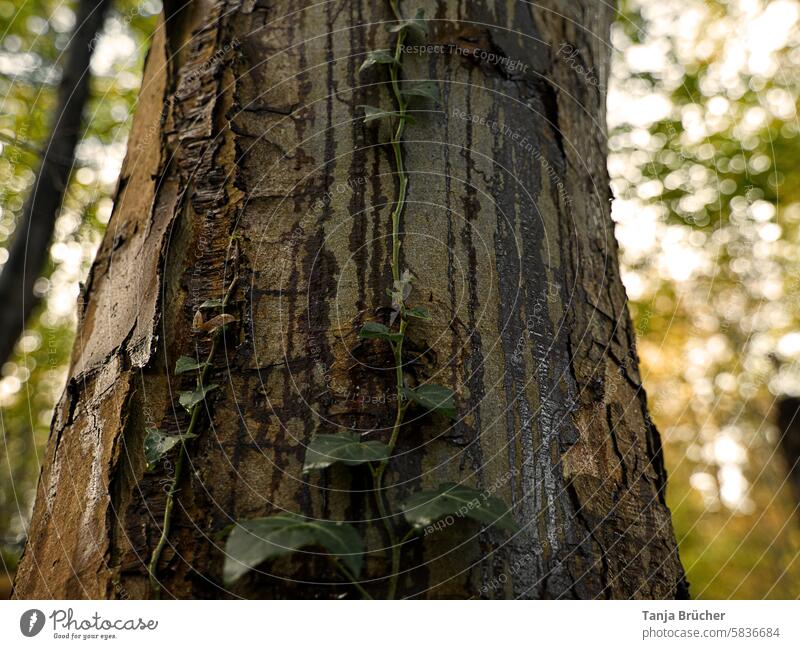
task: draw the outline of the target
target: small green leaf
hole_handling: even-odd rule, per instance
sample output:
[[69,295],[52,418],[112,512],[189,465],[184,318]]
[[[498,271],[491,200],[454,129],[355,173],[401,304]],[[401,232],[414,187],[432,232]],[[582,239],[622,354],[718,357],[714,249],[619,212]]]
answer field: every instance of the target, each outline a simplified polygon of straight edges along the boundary
[[416,38],[424,40],[428,35],[428,29],[426,21],[424,19],[424,9],[418,8],[414,18],[404,20],[397,24],[390,27],[388,31],[395,33],[405,30],[413,34]]
[[197,437],[193,434],[173,435],[167,435],[156,428],[146,428],[146,436],[144,442],[144,453],[148,470],[152,470],[158,461],[164,457],[170,450],[182,441]]
[[201,363],[190,357],[186,356],[180,356],[176,363],[175,370],[175,374],[178,375],[195,370],[205,367],[208,364],[204,362]]
[[435,81],[427,80],[421,81],[408,81],[403,84],[401,94],[405,97],[421,97],[430,99],[436,102],[440,100],[438,86]]
[[456,417],[456,411],[454,401],[454,392],[450,389],[446,387],[434,384],[425,384],[413,389],[404,388],[403,395],[406,399],[430,411],[438,412],[452,419]]
[[375,65],[383,65],[392,64],[397,61],[389,50],[375,50],[367,53],[364,61],[359,70],[359,73]]
[[518,531],[518,527],[512,516],[509,509],[502,500],[487,495],[475,489],[452,483],[444,483],[433,491],[425,491],[412,495],[401,507],[407,521],[418,530],[442,520],[449,516],[466,517],[487,525],[499,527],[510,532]]
[[355,433],[348,432],[340,435],[318,435],[309,443],[306,454],[303,471],[308,472],[312,470],[323,469],[340,462],[348,466],[354,466],[370,462],[380,462],[388,457],[389,449],[387,445],[377,440],[362,442],[359,435]]
[[267,560],[286,555],[308,546],[321,546],[331,555],[341,561],[355,577],[359,577],[363,563],[363,543],[357,531],[352,525],[326,520],[309,520],[291,512],[268,517],[239,522],[228,537],[225,550],[226,554],[223,570],[223,580],[228,586],[247,572]]
[[217,388],[217,385],[210,385],[198,388],[193,391],[184,391],[179,394],[179,402],[187,411],[191,411],[194,406],[204,400],[208,393]]
[[393,342],[398,342],[403,339],[403,335],[398,332],[394,332],[384,325],[380,323],[372,322],[367,322],[362,327],[357,336],[361,339],[381,339]]
[[364,123],[369,123],[384,119],[389,119],[395,117],[399,117],[399,113],[393,111],[389,111],[368,105],[362,105],[361,108],[364,108],[365,112]]
[[209,309],[220,308],[224,306],[224,301],[221,299],[210,299],[203,302],[199,307],[199,309]]
[[414,318],[424,320],[430,320],[430,316],[427,310],[423,307],[415,307],[412,309],[404,309],[404,316],[408,318]]

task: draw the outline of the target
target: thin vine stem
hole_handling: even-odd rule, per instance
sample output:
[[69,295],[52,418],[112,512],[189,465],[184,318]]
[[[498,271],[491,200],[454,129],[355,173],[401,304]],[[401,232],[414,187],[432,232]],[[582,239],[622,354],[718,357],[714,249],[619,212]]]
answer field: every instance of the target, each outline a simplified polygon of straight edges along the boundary
[[[148,566],[148,572],[152,596],[156,599],[160,597],[161,587],[157,574],[158,564],[169,537],[175,500],[176,495],[187,453],[186,442],[194,432],[199,424],[201,408],[206,402],[202,400],[192,407],[190,419],[186,432],[181,438],[174,472],[167,495],[161,534],[158,542],[152,553]],[[196,384],[196,388],[201,389],[208,380],[219,341],[221,337],[222,327],[212,335],[211,346],[202,370],[199,375]],[[234,276],[225,294],[221,305],[223,312],[233,293],[238,277]]]
[[337,557],[332,557],[332,559],[337,568],[351,583],[362,596],[366,599],[372,600],[373,599],[368,592],[362,587],[360,582],[355,577],[344,565]]
[[[408,322],[405,316],[401,292],[399,327],[399,341],[391,343],[395,366],[396,400],[397,408],[388,446],[387,456],[373,472],[374,494],[379,515],[387,532],[391,549],[391,571],[387,593],[387,599],[395,599],[399,574],[401,544],[398,540],[392,520],[387,511],[383,489],[383,476],[398,439],[408,405],[404,395],[405,383],[402,357],[404,337]],[[398,34],[394,50],[394,60],[390,67],[390,76],[393,98],[397,105],[398,120],[391,139],[391,144],[398,181],[398,194],[391,217],[392,231],[392,251],[391,268],[392,278],[395,283],[399,282],[401,277],[399,256],[401,243],[400,222],[405,207],[408,184],[408,175],[405,168],[402,145],[404,132],[408,117],[407,110],[407,101],[401,92],[400,83],[400,73],[402,66],[402,50],[406,35],[406,29],[401,29]],[[395,17],[398,21],[402,21],[397,0],[390,0],[390,4]]]
[[405,543],[415,536],[417,532],[414,528],[411,528],[404,536],[400,541],[401,545]]
[[398,281],[400,277],[399,257],[400,245],[400,219],[405,206],[405,202],[408,183],[408,176],[405,169],[402,148],[402,139],[407,120],[407,102],[400,91],[399,78],[402,61],[402,47],[404,43],[406,31],[402,30],[398,35],[395,49],[394,62],[390,67],[391,84],[394,98],[397,103],[398,122],[391,141],[396,170],[399,178],[399,185],[397,201],[392,214],[392,276],[394,281]]

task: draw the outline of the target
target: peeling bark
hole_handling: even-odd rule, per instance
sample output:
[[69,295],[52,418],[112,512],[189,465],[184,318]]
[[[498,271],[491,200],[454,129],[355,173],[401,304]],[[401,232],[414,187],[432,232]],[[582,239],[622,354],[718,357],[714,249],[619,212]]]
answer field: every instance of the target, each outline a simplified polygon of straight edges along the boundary
[[[192,334],[193,311],[206,299],[219,298],[235,272],[239,278],[233,305],[239,324],[228,332],[212,381],[223,387],[210,397],[201,436],[190,445],[191,467],[181,484],[170,538],[159,567],[164,593],[174,597],[335,597],[349,592],[319,555],[305,552],[263,567],[229,592],[221,586],[223,535],[232,521],[286,510],[357,523],[367,539],[367,586],[379,596],[386,586],[385,540],[359,474],[337,470],[305,480],[300,473],[305,446],[314,434],[348,427],[386,437],[391,426],[394,371],[389,350],[356,337],[362,322],[380,317],[390,279],[389,217],[396,179],[378,131],[363,128],[357,105],[388,103],[379,75],[357,74],[364,52],[386,46],[389,11],[381,3],[209,0],[166,15],[154,38],[112,219],[88,281],[69,381],[53,424],[28,542],[16,583],[16,597],[147,597],[147,560],[159,537],[170,465],[147,474],[142,449],[147,425],[177,434],[188,426],[175,396],[191,379],[170,375],[177,356],[207,353],[207,341]],[[409,203],[403,219],[403,265],[416,275],[414,302],[426,306],[433,319],[412,329],[406,357],[414,377],[455,387],[461,419],[451,427],[433,418],[409,418],[386,478],[389,500],[396,504],[412,491],[446,481],[465,482],[512,502],[523,531],[514,538],[458,524],[412,545],[400,581],[401,596],[435,598],[664,598],[686,596],[686,586],[664,497],[666,481],[658,433],[648,417],[609,211],[603,95],[556,52],[567,42],[602,79],[607,77],[610,10],[600,3],[550,1],[534,5],[520,2],[422,2],[431,21],[431,43],[443,45],[447,53],[407,57],[407,77],[439,79],[443,108],[420,115],[404,146],[410,175]],[[522,62],[516,71],[481,59],[482,51]],[[465,113],[503,126],[496,129],[464,117]]]

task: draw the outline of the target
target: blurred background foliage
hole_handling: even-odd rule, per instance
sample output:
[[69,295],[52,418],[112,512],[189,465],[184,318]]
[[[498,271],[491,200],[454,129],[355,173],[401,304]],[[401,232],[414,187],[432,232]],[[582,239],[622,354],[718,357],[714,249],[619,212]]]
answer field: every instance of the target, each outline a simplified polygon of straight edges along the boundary
[[[50,250],[50,265],[35,287],[44,300],[18,343],[15,356],[0,369],[0,577],[0,596],[7,595],[22,545],[38,477],[41,454],[48,435],[53,408],[63,389],[74,334],[79,282],[85,278],[111,212],[111,199],[126,146],[127,136],[149,38],[162,5],[154,0],[115,0],[92,59],[92,90],[84,121],[86,128],[77,150],[75,164]],[[75,21],[74,4],[55,0],[0,0],[0,268],[5,263],[11,238],[24,201],[33,183],[41,149],[49,132],[63,57]]]
[[778,397],[800,394],[800,318],[798,265],[800,258],[800,144],[796,109],[800,84],[800,5],[794,0],[681,0],[674,2],[625,0],[612,37],[614,55],[608,105],[610,169],[615,198],[613,208],[622,254],[623,275],[637,328],[639,351],[652,415],[662,434],[670,477],[668,499],[694,598],[800,597],[800,521],[797,496],[786,481],[788,467],[780,448],[775,412]]
[[[779,449],[774,412],[776,396],[800,394],[800,276],[797,268],[800,258],[800,140],[796,109],[800,86],[800,3],[796,0],[675,0],[623,0],[612,36],[613,60],[608,106],[610,169],[615,198],[613,211],[651,411],[663,437],[670,480],[668,498],[694,598],[796,598],[800,593],[800,520],[797,497],[786,482],[787,465]],[[45,299],[18,344],[15,357],[0,369],[0,596],[7,592],[21,549],[54,405],[62,392],[73,335],[80,280],[84,279],[111,211],[111,198],[122,159],[148,41],[161,5],[155,0],[116,0],[92,61],[93,84],[86,128],[50,252],[51,263],[36,288]],[[46,138],[62,54],[75,19],[70,6],[55,0],[0,0],[0,264],[35,173],[37,152]]]

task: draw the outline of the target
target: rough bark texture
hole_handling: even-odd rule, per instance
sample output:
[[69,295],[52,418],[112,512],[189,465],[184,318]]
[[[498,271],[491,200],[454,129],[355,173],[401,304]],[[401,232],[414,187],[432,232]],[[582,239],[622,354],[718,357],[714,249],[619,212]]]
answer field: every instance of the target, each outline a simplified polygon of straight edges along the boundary
[[[194,310],[205,299],[218,297],[236,272],[235,313],[240,319],[215,362],[214,381],[223,387],[208,400],[210,419],[190,447],[191,469],[181,484],[170,543],[159,566],[165,593],[175,597],[334,597],[348,592],[323,559],[307,553],[268,565],[227,592],[220,584],[224,533],[234,520],[285,510],[359,523],[368,544],[367,585],[378,597],[385,587],[384,537],[357,472],[338,471],[302,478],[304,446],[314,434],[346,427],[386,432],[393,416],[393,369],[388,348],[356,339],[361,322],[380,317],[390,279],[389,213],[397,182],[379,131],[363,128],[359,104],[390,105],[379,73],[358,75],[363,52],[387,46],[388,5],[378,2],[191,2],[181,15],[170,15],[154,37],[114,213],[87,285],[70,378],[53,424],[29,538],[15,587],[17,597],[147,597],[146,562],[158,539],[170,466],[146,474],[142,450],[145,426],[184,431],[188,421],[173,397],[193,380],[169,375],[176,358],[207,346],[190,331]],[[412,301],[427,307],[433,320],[412,329],[407,361],[414,378],[456,387],[460,419],[451,427],[437,418],[410,418],[385,480],[393,504],[414,490],[450,480],[479,487],[510,502],[524,531],[514,536],[457,524],[413,544],[399,586],[405,597],[668,598],[687,594],[664,494],[666,483],[658,434],[647,415],[610,218],[602,92],[557,51],[566,42],[601,81],[608,74],[610,9],[592,0],[517,2],[422,2],[431,21],[431,43],[462,48],[428,56],[407,55],[409,78],[438,78],[443,109],[420,115],[404,146],[411,180],[404,222],[403,263],[417,277]],[[521,61],[528,68],[512,71],[469,54],[477,49]],[[462,112],[502,125],[494,129],[461,117]]]

